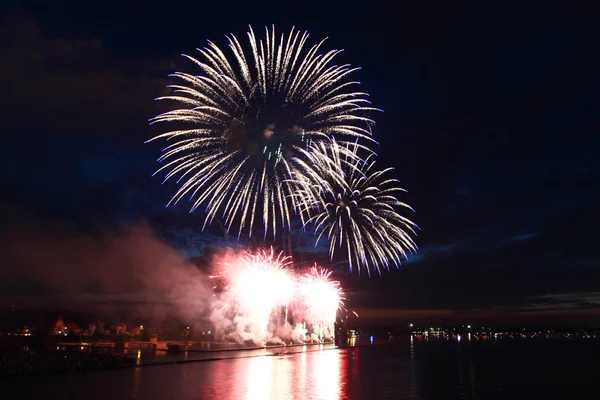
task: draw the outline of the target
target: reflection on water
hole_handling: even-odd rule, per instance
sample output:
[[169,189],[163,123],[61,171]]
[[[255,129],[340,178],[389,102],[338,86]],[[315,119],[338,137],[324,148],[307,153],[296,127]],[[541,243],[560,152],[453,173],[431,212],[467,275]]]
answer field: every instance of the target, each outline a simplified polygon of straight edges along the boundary
[[361,389],[361,382],[360,377],[361,373],[360,360],[360,349],[353,349],[351,352],[351,357],[348,358],[350,359],[349,366],[350,370],[348,375],[353,377],[351,382],[355,391],[360,393]]
[[[293,372],[294,366],[293,361],[286,357],[277,358],[273,357],[268,357],[272,359],[273,365],[272,363],[273,368],[277,368],[277,371],[273,371],[271,380],[272,392],[271,398],[279,397],[280,398],[293,398],[293,393],[296,393],[292,390],[294,371]],[[263,397],[260,399],[268,398],[270,397]]]
[[410,398],[418,398],[417,393],[417,367],[416,363],[415,352],[414,335],[410,335],[409,366],[409,390]]
[[600,356],[599,344],[556,343],[452,341],[417,341],[406,338],[403,343],[339,349],[311,347],[303,352],[288,355],[278,354],[266,356],[137,368],[80,375],[58,376],[27,380],[1,381],[3,392],[19,394],[20,398],[42,399],[51,394],[63,394],[69,398],[83,398],[87,400],[156,399],[196,400],[201,399],[313,399],[317,400],[356,399],[501,399],[535,398],[554,399],[577,398],[585,393],[588,398],[600,398],[600,390],[595,383],[597,360]]
[[247,390],[246,394],[243,398],[250,400],[259,400],[271,398],[271,391],[273,384],[273,357],[258,357],[250,360],[250,363],[239,364],[241,371],[237,371],[236,376],[242,379],[245,375],[245,385],[237,385],[240,386],[246,386]]
[[317,354],[313,360],[314,367],[310,370],[309,381],[312,383],[307,393],[299,393],[300,397],[319,399],[336,399],[340,398],[341,389],[340,365],[341,353],[338,351],[322,351]]
[[141,375],[141,369],[136,368],[134,374],[133,378],[132,391],[132,398],[134,399],[139,398],[140,383]]
[[[341,397],[341,386],[340,361],[342,357],[342,352],[335,350],[326,351],[322,349],[316,352],[304,352],[293,358],[286,356],[264,357],[251,358],[244,362],[235,363],[235,369],[233,375],[235,381],[233,390],[229,391],[231,398],[235,398],[251,400],[298,398],[315,399],[337,399]],[[219,386],[227,384],[220,381]]]
[[306,346],[303,347],[304,352],[299,356],[298,368],[299,366],[299,372],[297,375],[297,380],[294,382],[292,382],[293,387],[292,388],[292,393],[304,391],[307,385],[307,361]]

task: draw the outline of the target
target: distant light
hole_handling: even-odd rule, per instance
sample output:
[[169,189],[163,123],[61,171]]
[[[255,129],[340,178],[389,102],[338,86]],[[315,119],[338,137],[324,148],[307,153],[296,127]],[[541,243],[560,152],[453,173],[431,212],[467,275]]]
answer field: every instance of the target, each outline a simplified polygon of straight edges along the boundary
[[140,329],[143,329],[144,328],[143,325],[140,325]]
[[374,337],[372,334],[370,337],[370,342],[372,345],[374,341]]
[[188,326],[189,327],[185,328],[189,330],[191,328]]
[[458,334],[457,339],[460,343],[461,339],[461,336],[459,335]]
[[410,323],[409,326],[412,327],[414,326],[413,323]]
[[471,329],[471,325],[468,325],[467,328],[470,329]]

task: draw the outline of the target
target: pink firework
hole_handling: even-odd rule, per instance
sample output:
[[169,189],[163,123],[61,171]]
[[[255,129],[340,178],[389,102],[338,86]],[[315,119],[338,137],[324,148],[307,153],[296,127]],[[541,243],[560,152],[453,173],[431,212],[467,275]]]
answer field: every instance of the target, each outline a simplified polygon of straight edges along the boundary
[[330,277],[333,272],[318,267],[316,263],[310,271],[298,279],[299,293],[306,307],[306,316],[310,323],[315,324],[333,325],[336,319],[337,311],[343,306],[344,294],[339,281],[331,280]]
[[283,252],[276,255],[271,247],[270,251],[262,250],[254,254],[248,254],[241,257],[232,264],[225,264],[226,268],[221,275],[230,283],[225,288],[231,299],[229,306],[234,302],[239,311],[243,312],[249,322],[255,323],[264,329],[268,325],[270,316],[274,309],[285,306],[291,301],[294,291],[295,281],[288,269],[292,262],[290,257],[283,256]]

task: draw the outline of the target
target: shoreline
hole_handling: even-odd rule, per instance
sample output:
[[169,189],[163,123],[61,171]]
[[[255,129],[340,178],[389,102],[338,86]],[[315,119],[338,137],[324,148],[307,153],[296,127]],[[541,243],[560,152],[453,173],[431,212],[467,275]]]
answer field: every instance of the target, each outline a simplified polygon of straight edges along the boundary
[[[154,356],[147,360],[127,354],[104,355],[104,358],[108,363],[100,367],[92,367],[85,361],[78,360],[71,368],[60,368],[43,371],[23,371],[23,373],[0,375],[0,381],[24,379],[45,379],[55,376],[71,376],[78,375],[85,376],[92,373],[114,371],[125,369],[193,363],[222,361],[239,359],[280,356],[290,356],[305,353],[313,353],[321,351],[357,348],[383,344],[387,343],[381,343],[365,344],[353,346],[338,346],[333,343],[325,344],[311,344],[279,345],[255,347],[247,347],[232,349],[204,350],[184,350],[177,353],[181,358],[173,359],[166,355]],[[204,357],[187,359],[187,352],[195,355],[204,354]],[[242,354],[227,355],[233,351],[237,351]],[[265,352],[253,353],[261,350]],[[281,349],[283,351],[275,351]]]
[[[142,362],[138,365],[131,365],[123,366],[123,368],[138,368],[148,366],[170,365],[177,364],[200,362],[204,362],[239,359],[250,358],[295,355],[305,353],[311,353],[319,351],[337,350],[358,348],[389,344],[389,342],[377,342],[370,344],[363,344],[352,346],[338,346],[334,344],[325,345],[319,344],[284,346],[271,346],[266,349],[297,347],[307,347],[307,350],[298,351],[282,352],[262,354],[241,355],[229,357],[214,357],[200,358],[188,360],[158,360],[155,362]],[[249,351],[265,349],[265,347],[259,347],[255,348],[242,348],[237,351]],[[222,351],[218,350],[216,351],[206,351],[206,353],[216,353]],[[224,351],[230,351],[229,349]]]
[[[241,351],[257,350],[266,349],[289,348],[293,347],[316,346],[331,346],[336,345],[332,342],[330,343],[309,343],[295,344],[289,345],[283,344],[260,346],[245,347],[225,348],[221,349],[197,350],[199,349],[178,350],[178,353],[192,352],[197,353],[216,353],[220,352]],[[156,351],[168,353],[170,349],[157,348]]]
[[[346,347],[340,347],[333,344],[328,345],[316,344],[312,344],[310,345],[287,345],[260,347],[230,349],[210,351],[182,351],[182,353],[190,352],[203,353],[219,353],[231,351],[251,351],[295,347],[307,347],[307,350],[302,350],[286,352],[281,352],[262,354],[255,354],[241,355],[226,357],[214,357],[200,358],[185,360],[154,360],[147,362],[141,362],[140,364],[123,366],[122,368],[138,368],[152,366],[170,365],[200,362],[209,362],[225,360],[243,359],[247,358],[266,357],[292,355],[304,353],[321,351],[338,349]],[[321,346],[327,346],[322,348]]]

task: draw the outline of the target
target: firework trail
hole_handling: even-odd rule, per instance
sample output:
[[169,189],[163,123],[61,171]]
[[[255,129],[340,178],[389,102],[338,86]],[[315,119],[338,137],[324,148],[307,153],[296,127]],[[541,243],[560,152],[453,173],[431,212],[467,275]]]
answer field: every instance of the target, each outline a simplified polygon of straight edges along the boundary
[[173,101],[174,108],[152,119],[151,123],[171,123],[174,129],[158,135],[150,140],[165,139],[174,142],[164,149],[159,161],[165,163],[157,172],[166,171],[165,180],[178,176],[179,187],[169,204],[188,196],[193,201],[192,212],[203,204],[206,209],[205,227],[221,217],[228,231],[236,224],[239,236],[246,227],[250,236],[257,219],[262,219],[265,238],[269,229],[275,238],[278,225],[289,228],[294,205],[288,201],[295,188],[292,177],[295,167],[290,158],[300,157],[314,140],[326,141],[335,136],[338,141],[370,139],[372,120],[367,116],[372,110],[366,93],[353,91],[352,87],[359,83],[346,79],[358,68],[331,63],[342,50],[332,50],[319,54],[324,40],[311,47],[307,45],[309,34],[293,29],[286,35],[276,36],[275,29],[265,29],[265,37],[258,40],[251,27],[248,34],[249,43],[245,49],[234,35],[227,36],[229,49],[223,50],[212,41],[200,51],[200,59],[184,55],[196,65],[198,75],[178,71],[172,75],[181,82],[170,86],[174,94],[158,99]]
[[394,194],[405,191],[397,186],[398,180],[386,176],[393,169],[375,170],[375,154],[370,152],[364,160],[357,154],[363,150],[359,145],[332,142],[332,144],[315,143],[304,154],[309,158],[308,162],[298,161],[300,169],[294,178],[297,186],[294,196],[300,213],[308,215],[307,223],[314,223],[317,236],[316,245],[322,236],[326,235],[330,241],[329,251],[331,259],[337,251],[343,251],[349,260],[350,272],[355,265],[360,273],[361,269],[366,269],[370,277],[371,267],[381,274],[381,268],[389,270],[391,263],[397,267],[409,252],[416,251],[417,247],[410,234],[416,235],[415,224],[398,213],[397,209],[410,207],[396,198]]

